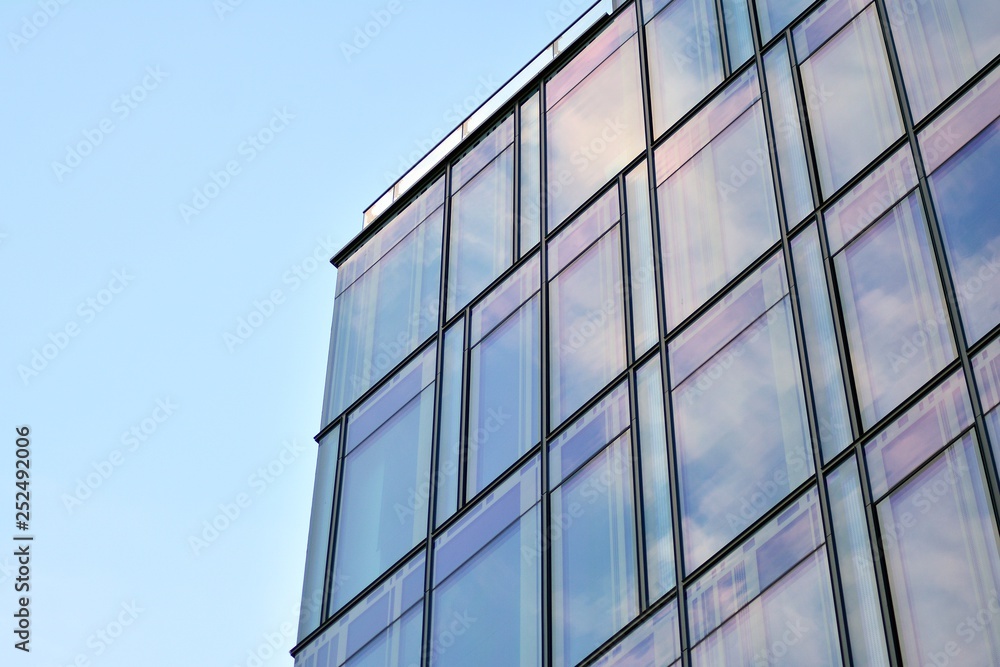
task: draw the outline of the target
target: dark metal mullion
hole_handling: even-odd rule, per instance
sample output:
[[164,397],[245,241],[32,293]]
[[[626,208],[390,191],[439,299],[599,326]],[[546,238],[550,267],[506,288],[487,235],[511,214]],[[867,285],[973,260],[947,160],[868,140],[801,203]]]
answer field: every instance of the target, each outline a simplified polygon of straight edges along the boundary
[[725,14],[723,4],[723,0],[715,0],[715,6],[718,31],[718,39],[720,44],[724,75],[722,80],[726,80],[731,75],[732,71],[729,54],[728,41],[728,32],[725,23]]
[[663,400],[660,409],[664,411],[668,474],[668,482],[670,486],[670,510],[674,551],[674,574],[682,667],[692,667],[689,646],[689,625],[683,576],[683,542],[680,515],[680,497],[675,438],[669,378],[669,363],[666,339],[668,331],[666,319],[666,298],[656,190],[655,157],[653,145],[655,137],[652,119],[652,104],[646,39],[642,3],[636,1],[639,29],[638,34],[640,65],[641,91],[643,96],[646,143],[646,166],[648,174],[648,194],[650,209],[650,224],[653,248],[654,280],[658,333],[658,349]]
[[[983,417],[983,410],[968,351],[969,347],[959,306],[957,291],[950,268],[940,225],[930,190],[928,180],[903,81],[901,69],[892,35],[886,21],[880,21],[884,37],[896,92],[899,99],[904,125],[913,155],[919,183],[919,189],[927,222],[931,244],[944,293],[954,339],[967,384],[971,386],[969,392],[977,429],[977,437],[980,456],[986,468],[996,470],[996,461],[989,445],[988,434]],[[994,517],[994,528],[998,527],[997,523],[1000,516],[1000,482],[995,475],[986,474]],[[884,0],[874,0],[881,19],[888,16]]]
[[822,450],[820,444],[817,413],[809,363],[806,353],[805,335],[794,265],[789,238],[787,213],[785,209],[771,109],[770,95],[760,44],[761,40],[754,23],[751,28],[759,80],[761,84],[761,108],[763,113],[766,139],[770,158],[770,165],[781,240],[782,253],[788,282],[789,295],[800,374],[804,396],[808,427],[813,456],[813,469],[810,477],[816,480],[821,515],[823,523],[828,561],[834,567],[826,567],[834,599],[841,651],[848,664],[852,664],[850,645],[847,639],[847,620],[837,554],[833,546],[832,517],[828,494],[822,475]]
[[541,507],[539,544],[542,556],[540,564],[541,601],[541,666],[546,667],[552,664],[552,583],[551,554],[552,545],[551,516],[551,499],[548,487],[549,471],[549,440],[550,418],[549,379],[549,350],[548,302],[549,294],[548,271],[548,229],[547,146],[547,124],[546,87],[543,79],[538,92],[539,118],[539,241],[540,299],[539,303],[540,387],[541,410],[540,415],[540,503]]
[[522,185],[520,167],[522,156],[521,142],[522,138],[521,131],[521,110],[522,102],[515,101],[513,111],[514,136],[513,145],[513,193],[512,222],[513,226],[512,235],[512,258],[511,265],[516,264],[521,256],[521,215],[520,206]]

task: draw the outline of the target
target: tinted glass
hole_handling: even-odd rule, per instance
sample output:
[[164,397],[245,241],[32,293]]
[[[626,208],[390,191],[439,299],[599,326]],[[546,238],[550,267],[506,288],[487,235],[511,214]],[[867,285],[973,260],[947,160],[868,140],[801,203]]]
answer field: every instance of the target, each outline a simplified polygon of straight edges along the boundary
[[423,619],[422,606],[416,606],[391,626],[382,634],[344,663],[344,667],[395,667],[399,665],[418,665],[420,660],[422,640],[422,623]]
[[811,0],[758,0],[756,3],[762,41],[766,42],[783,29],[804,10],[811,4]]
[[636,400],[642,481],[642,500],[647,559],[647,574],[649,597],[654,600],[669,592],[676,583],[674,563],[674,546],[670,492],[670,478],[667,457],[667,444],[664,407],[664,397],[659,356],[656,356],[638,370],[636,376]]
[[465,321],[463,317],[444,334],[441,386],[437,474],[438,491],[435,524],[439,525],[456,511],[458,506],[459,484],[458,480],[461,439],[464,356],[465,348]]
[[318,453],[310,518],[303,588],[300,609],[298,636],[299,641],[320,626],[332,516],[336,484],[336,474],[340,443],[340,427],[337,426],[321,440]]
[[676,600],[672,600],[647,620],[628,634],[625,638],[601,657],[597,662],[593,663],[593,667],[663,667],[678,664],[681,652],[679,635]]
[[649,349],[658,340],[658,331],[651,213],[649,183],[647,163],[643,162],[626,176],[627,222],[630,256],[630,284],[632,300],[633,339],[637,356]]
[[922,210],[916,194],[911,194],[834,258],[852,363],[864,425],[870,426],[883,417],[946,365],[957,354],[952,340],[940,282],[930,248]]
[[530,99],[521,106],[520,146],[519,168],[520,188],[520,237],[519,244],[521,257],[540,241],[541,191],[540,158],[541,153],[540,120],[540,105],[539,94],[535,93]]

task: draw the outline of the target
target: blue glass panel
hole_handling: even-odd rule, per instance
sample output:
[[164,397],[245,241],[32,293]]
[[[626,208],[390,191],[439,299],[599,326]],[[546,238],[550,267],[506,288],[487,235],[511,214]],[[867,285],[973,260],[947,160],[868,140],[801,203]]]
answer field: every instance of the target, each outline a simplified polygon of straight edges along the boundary
[[667,444],[662,377],[660,369],[660,357],[656,356],[637,370],[636,377],[636,403],[642,482],[642,500],[647,562],[647,576],[649,599],[655,600],[669,592],[676,584],[673,530],[670,491],[670,475],[667,456]]
[[863,425],[872,426],[943,368],[956,354],[939,278],[931,251],[922,209],[917,194],[913,193],[888,212],[881,220],[855,239],[834,260]]
[[549,489],[554,488],[627,428],[630,423],[630,409],[628,388],[626,384],[622,383],[549,443]]
[[889,64],[875,7],[871,5],[800,65],[822,193],[827,197],[836,191],[903,133],[901,117],[889,70]]
[[970,432],[923,468],[878,505],[887,574],[904,664],[1000,665],[1000,537],[987,493],[975,435]]
[[509,115],[506,119],[493,129],[472,148],[468,150],[452,168],[452,180],[451,187],[453,193],[459,191],[466,183],[470,181],[511,145],[514,139],[514,128],[513,115]]
[[620,227],[615,227],[550,282],[549,322],[550,326],[550,429],[562,422],[623,370],[626,365]]
[[996,187],[1000,179],[1000,120],[996,120],[939,168],[929,179],[945,242],[949,266],[957,294],[964,328],[969,345],[975,343],[1000,323],[1000,218],[996,198]]
[[650,618],[634,629],[623,639],[606,653],[597,662],[592,663],[593,667],[665,667],[679,661],[681,654],[676,599],[665,605]]
[[737,69],[754,55],[754,48],[750,20],[750,13],[747,0],[723,0],[722,3],[729,57],[730,70]]
[[759,102],[741,116],[659,186],[658,197],[662,250],[664,258],[668,327],[675,327],[780,238],[770,165],[761,106]]
[[978,353],[971,358],[972,366],[979,392],[984,413],[1000,404],[1000,337],[997,337]]
[[434,406],[434,389],[433,384],[400,410],[344,459],[343,490],[335,546],[333,608],[339,609],[423,539],[427,530],[427,493],[430,477],[429,467]]
[[635,521],[633,508],[632,466],[629,436],[624,435],[551,493],[551,511],[553,664],[557,667],[576,664],[629,622],[638,612],[638,586],[636,574]]
[[819,436],[824,460],[828,460],[844,449],[853,439],[842,372],[817,226],[813,223],[792,241],[792,252],[811,382],[813,389]]
[[482,338],[521,306],[540,289],[540,256],[536,254],[522,265],[516,271],[497,286],[473,308],[470,320],[470,346],[478,343]]
[[548,260],[548,275],[554,276],[575,259],[581,252],[595,241],[608,229],[619,221],[621,214],[618,188],[616,184],[595,201],[552,240],[547,246]]
[[536,295],[472,349],[470,361],[469,431],[467,435],[468,493],[471,498],[536,444],[540,438],[540,345],[539,312],[540,297]]
[[901,0],[886,0],[886,8],[914,120],[918,121],[1000,52],[1000,12],[993,0],[938,0],[934,2],[916,2]]
[[675,430],[677,440],[686,572],[692,571],[769,510],[814,472],[789,297],[784,298],[673,391]]
[[658,339],[658,329],[652,230],[649,180],[647,164],[645,160],[626,176],[627,218],[628,239],[630,251],[630,270],[629,281],[632,298],[632,332],[636,355],[640,355],[653,346]]
[[720,34],[714,0],[674,0],[652,17],[647,17],[646,33],[654,131],[655,136],[662,134],[714,88],[723,79],[723,66]]
[[344,667],[396,667],[400,665],[418,665],[421,656],[423,611],[421,606],[416,606],[376,639],[344,663]]
[[340,427],[331,430],[320,442],[317,460],[309,527],[304,579],[300,607],[297,637],[299,641],[318,627],[322,620],[322,604],[325,587],[325,579],[337,475]]
[[785,28],[804,10],[811,4],[813,0],[758,0],[756,3],[762,42],[766,42]]
[[824,534],[817,490],[811,489],[783,512],[763,525],[721,562],[699,578],[689,587],[687,600],[691,643],[696,644],[722,625],[782,577],[823,543]]
[[827,478],[833,532],[852,656],[855,664],[877,667],[889,667],[888,655],[872,553],[857,461],[852,457],[836,468]]
[[540,106],[539,93],[535,92],[521,107],[519,174],[520,184],[519,223],[520,228],[519,257],[528,253],[540,240],[541,198],[541,177],[540,170],[541,148],[540,125]]
[[436,502],[435,525],[439,525],[449,518],[457,510],[459,491],[458,475],[459,471],[462,421],[464,351],[465,353],[465,321],[464,316],[444,333],[444,339],[440,396],[441,405],[438,447],[437,480],[438,493]]
[[873,497],[877,499],[933,455],[945,444],[956,437],[966,428],[972,424],[973,413],[963,372],[959,370],[867,443],[864,448]]
[[952,104],[941,114],[918,133],[918,141],[927,174],[932,173],[978,133],[1000,116],[1000,67],[995,67],[990,73]]
[[869,4],[871,0],[827,0],[792,30],[794,49],[799,62],[806,59]]

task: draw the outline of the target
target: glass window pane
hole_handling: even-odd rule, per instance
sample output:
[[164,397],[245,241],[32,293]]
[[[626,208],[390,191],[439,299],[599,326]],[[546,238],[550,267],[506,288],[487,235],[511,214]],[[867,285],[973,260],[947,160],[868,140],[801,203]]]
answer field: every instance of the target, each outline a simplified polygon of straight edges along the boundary
[[822,544],[824,536],[817,489],[812,488],[779,515],[764,524],[719,563],[689,586],[687,598],[691,643],[697,644],[760,595]]
[[598,401],[596,405],[582,415],[549,443],[549,471],[548,488],[554,488],[571,475],[610,442],[630,427],[630,403],[627,383],[622,382]]
[[828,460],[844,449],[853,439],[842,372],[817,226],[814,222],[801,234],[792,240],[792,249],[807,357],[813,391],[823,459]]
[[297,637],[299,642],[318,627],[322,620],[322,609],[333,508],[335,493],[337,464],[339,456],[339,439],[340,429],[338,425],[321,440],[318,452],[309,527],[304,579]]
[[324,423],[331,421],[367,390],[388,374],[392,369],[435,331],[438,323],[438,312],[443,215],[440,206],[342,292],[335,300],[331,356]]
[[469,511],[467,515],[434,542],[436,552],[430,661],[432,665],[464,667],[468,665],[540,665],[541,602],[540,581],[541,575],[539,509],[540,487],[539,460],[536,456],[532,461]]
[[784,39],[764,54],[763,62],[767,85],[767,95],[773,123],[775,147],[786,217],[789,227],[793,227],[813,211],[813,201],[805,152],[798,103],[796,99],[787,44]]
[[547,244],[548,262],[548,275],[554,276],[575,259],[607,230],[620,220],[621,214],[618,188],[616,184],[594,202]]
[[886,8],[914,120],[918,121],[1000,52],[1000,13],[992,0],[939,0],[935,2],[907,2],[903,0],[887,0]]
[[674,545],[670,490],[670,475],[667,457],[667,443],[664,408],[664,397],[659,355],[640,367],[636,374],[636,402],[642,481],[642,499],[647,561],[647,574],[649,598],[654,601],[669,592],[676,583],[674,560]]
[[779,230],[761,105],[759,101],[658,187],[658,200],[662,249],[664,260],[668,327],[676,326],[779,239]]
[[933,173],[942,164],[1000,115],[1000,67],[995,67],[990,73],[946,109],[936,118],[918,133],[918,141],[927,173]]
[[889,65],[874,5],[872,5],[814,53],[800,67],[822,190],[825,195],[831,195],[903,133],[901,118],[889,71]]
[[672,600],[629,634],[594,663],[592,667],[662,667],[678,665],[681,653],[676,600]]
[[1000,547],[1000,538],[987,494],[975,436],[971,432],[939,456],[877,506],[889,583],[904,664],[940,664],[991,665],[1000,664]]
[[541,148],[540,143],[540,94],[536,92],[528,101],[521,105],[520,150],[520,163],[519,167],[520,189],[519,219],[520,223],[520,256],[524,255],[540,241],[541,186],[540,163]]
[[[553,101],[554,87],[562,72],[546,84],[547,106],[546,118],[548,229],[553,229],[566,219],[582,204],[608,182],[630,161],[641,153],[645,145],[645,135],[640,80],[637,37],[633,36],[600,64],[558,102]],[[632,23],[630,28],[634,33],[634,11],[625,11],[614,25]],[[585,49],[577,58],[585,60],[589,52]],[[576,58],[567,67],[576,67]]]
[[418,665],[421,656],[423,612],[422,605],[412,609],[367,646],[344,663],[344,667],[395,667],[399,665]]
[[551,281],[550,288],[550,392],[551,428],[562,422],[623,370],[626,364],[625,353],[622,268],[621,259],[620,228],[616,226]]
[[472,310],[470,321],[470,345],[474,345],[540,290],[540,256],[536,254],[525,262],[512,274],[481,299]]
[[856,461],[853,456],[828,475],[827,481],[837,558],[852,656],[854,663],[871,667],[889,667],[884,627],[882,618],[860,478]]
[[658,136],[663,133],[712,90],[724,78],[720,36],[714,0],[673,0],[651,18],[647,16],[646,32],[654,134]]
[[944,238],[950,270],[957,294],[965,333],[970,345],[978,341],[1000,322],[1000,215],[996,203],[996,185],[1000,180],[1000,120],[996,120],[939,168],[929,179]]
[[540,437],[540,359],[539,296],[536,295],[471,350],[470,367],[469,432],[467,437],[468,473],[468,496],[475,495],[537,443]]
[[559,667],[576,664],[629,622],[638,612],[638,595],[630,438],[626,433],[551,493],[553,646],[553,664]]
[[435,525],[439,525],[449,518],[458,508],[459,483],[458,479],[461,438],[464,354],[465,348],[465,321],[464,317],[444,333],[441,385],[441,408],[438,447],[437,494]]
[[976,380],[984,413],[1000,404],[1000,337],[997,337],[978,353],[971,358],[972,366]]
[[338,609],[394,564],[427,534],[427,501],[416,492],[428,483],[434,400],[434,388],[432,384],[409,402],[344,458],[343,487],[335,547],[334,571],[337,582],[333,596],[333,608]]
[[508,148],[474,176],[452,196],[448,285],[448,314],[453,314],[463,307],[483,290],[513,262],[513,146]]
[[626,176],[627,224],[630,253],[630,273],[629,280],[632,298],[633,338],[636,357],[649,349],[658,339],[655,279],[649,182],[647,165],[644,161]]
[[729,56],[730,70],[737,69],[754,55],[754,48],[750,22],[750,16],[748,4],[748,0],[723,0],[722,2]]
[[748,665],[831,667],[842,665],[828,564],[825,549],[820,549],[787,574],[691,651],[692,667],[717,667],[721,665]]
[[789,300],[787,296],[673,391],[674,409],[680,483],[686,571],[692,571],[779,502],[814,471]]
[[762,42],[766,42],[783,30],[804,10],[811,4],[813,0],[758,0],[756,3]]
[[877,422],[945,366],[956,354],[939,279],[929,245],[925,223],[918,197],[914,192],[891,210],[880,221],[854,240],[834,260],[863,425],[867,427]]
[[960,433],[973,422],[973,413],[963,372],[959,370],[867,443],[864,449],[873,497],[878,499]]

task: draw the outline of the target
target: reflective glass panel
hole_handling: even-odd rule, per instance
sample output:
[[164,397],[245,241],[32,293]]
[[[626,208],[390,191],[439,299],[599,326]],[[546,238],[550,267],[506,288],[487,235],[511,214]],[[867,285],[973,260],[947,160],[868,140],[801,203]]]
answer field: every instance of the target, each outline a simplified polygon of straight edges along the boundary
[[667,443],[664,408],[664,397],[659,355],[640,367],[636,374],[636,401],[642,482],[642,499],[647,561],[647,575],[649,598],[655,600],[669,592],[676,583],[674,563],[674,544],[670,492],[670,477],[667,456]]
[[777,516],[764,524],[719,563],[689,586],[687,599],[691,644],[697,644],[756,598],[823,543],[824,534],[817,490],[812,488]]
[[758,0],[756,3],[762,42],[766,42],[781,31],[812,3],[811,0]]
[[434,388],[432,384],[404,406],[345,457],[344,461],[343,487],[335,547],[333,608],[337,609],[352,598],[404,555],[427,534],[427,501],[416,493],[428,483],[433,416]]
[[993,0],[938,0],[934,2],[908,2],[904,0],[886,0],[886,8],[914,120],[918,121],[1000,52],[1000,12]]
[[630,440],[627,432],[551,493],[551,507],[553,664],[559,667],[576,664],[629,622],[638,612],[638,595]]
[[422,606],[416,606],[402,617],[368,645],[344,663],[344,667],[396,667],[400,665],[418,665],[421,653],[423,613]]
[[841,666],[842,662],[826,550],[820,549],[779,580],[701,643],[691,649],[692,667],[717,667],[723,665],[812,667]]
[[1000,110],[1000,66],[995,68],[918,133],[918,141],[927,173],[932,173],[956,152],[997,118]]
[[813,201],[805,152],[798,105],[796,98],[787,43],[783,40],[764,53],[763,62],[767,85],[767,95],[774,131],[775,147],[786,217],[789,227],[793,227],[813,211]]
[[633,340],[637,357],[649,349],[658,340],[658,333],[652,229],[649,182],[647,165],[644,161],[626,176],[627,224],[630,253],[630,272],[629,281],[632,299]]
[[548,488],[555,488],[630,426],[630,403],[627,383],[622,382],[601,399],[589,410],[561,432],[558,436],[549,442],[549,473]]
[[996,185],[1000,180],[1000,120],[996,120],[933,173],[929,180],[945,243],[949,266],[957,293],[965,334],[971,346],[1000,323],[1000,211],[997,206]]
[[[546,118],[548,229],[554,229],[643,150],[645,142],[637,37],[633,36],[609,56],[558,101],[556,90],[564,85],[564,80],[574,74],[575,69],[589,70],[592,65],[589,60],[590,52],[600,37],[546,84],[547,106]],[[608,31],[635,30],[634,9],[622,13]]]
[[844,449],[853,439],[842,372],[817,226],[814,222],[801,234],[792,240],[792,253],[808,362],[815,403],[817,422],[823,457],[828,460]]
[[730,67],[730,71],[737,69],[754,55],[754,50],[749,11],[748,0],[722,0],[723,12],[726,29]]
[[1000,539],[985,486],[975,435],[971,431],[902,485],[877,507],[889,584],[904,664],[1000,665]]
[[455,313],[483,290],[513,262],[513,147],[509,147],[474,176],[452,196],[448,285],[448,314]]
[[338,425],[320,441],[316,469],[310,518],[303,588],[301,600],[298,633],[298,641],[319,627],[322,620],[322,608],[333,507],[335,495],[337,466],[340,444],[340,429]]
[[441,382],[440,417],[438,448],[437,479],[438,492],[436,504],[435,525],[439,525],[450,517],[458,508],[459,484],[458,477],[461,440],[464,355],[465,349],[465,321],[464,317],[444,333],[444,339]]
[[692,571],[781,500],[812,473],[813,467],[789,298],[785,297],[673,391],[675,430],[677,442],[686,571]]
[[828,475],[827,482],[835,545],[852,656],[855,664],[873,667],[888,667],[889,662],[867,521],[857,463],[853,456]]
[[672,600],[629,634],[594,663],[592,667],[664,667],[678,665],[681,653],[678,624],[676,600]]
[[471,498],[537,443],[540,437],[540,357],[539,296],[536,295],[474,347],[471,352],[470,372],[469,427],[467,439],[468,471],[468,493]]
[[684,115],[722,80],[724,74],[720,36],[714,0],[673,0],[651,18],[647,17],[646,35],[649,64],[654,135],[659,136]]
[[539,508],[540,486],[538,457],[473,507],[466,516],[435,541],[437,559],[435,564],[430,661],[435,666],[540,665],[541,602],[540,581],[541,574]]
[[[443,210],[439,206],[421,223],[380,258],[335,299],[333,330],[324,423],[330,422],[363,393],[381,379],[434,332],[438,322]],[[392,226],[379,233],[392,232],[397,228]]]
[[704,148],[665,180],[658,188],[658,197],[662,250],[664,258],[668,327],[676,326],[780,238],[761,104],[758,102],[718,135]]
[[1000,404],[1000,337],[997,337],[978,353],[971,358],[972,366],[979,392],[984,413]]
[[540,123],[540,106],[539,93],[535,93],[521,107],[520,148],[519,166],[520,184],[520,209],[519,214],[520,226],[519,255],[523,256],[538,243],[540,238],[541,190],[540,159],[541,152]]
[[843,29],[812,54],[800,67],[822,192],[831,195],[904,132],[875,7],[871,5]]
[[956,351],[952,340],[940,282],[930,248],[921,206],[915,193],[908,196],[834,258],[851,359],[864,427],[872,426],[927,381],[955,357]]
[[873,498],[878,499],[934,454],[973,422],[973,413],[963,372],[959,370],[864,445],[864,449]]
[[625,367],[625,343],[620,228],[616,226],[551,281],[549,310],[550,336],[550,428],[560,423],[593,396]]

